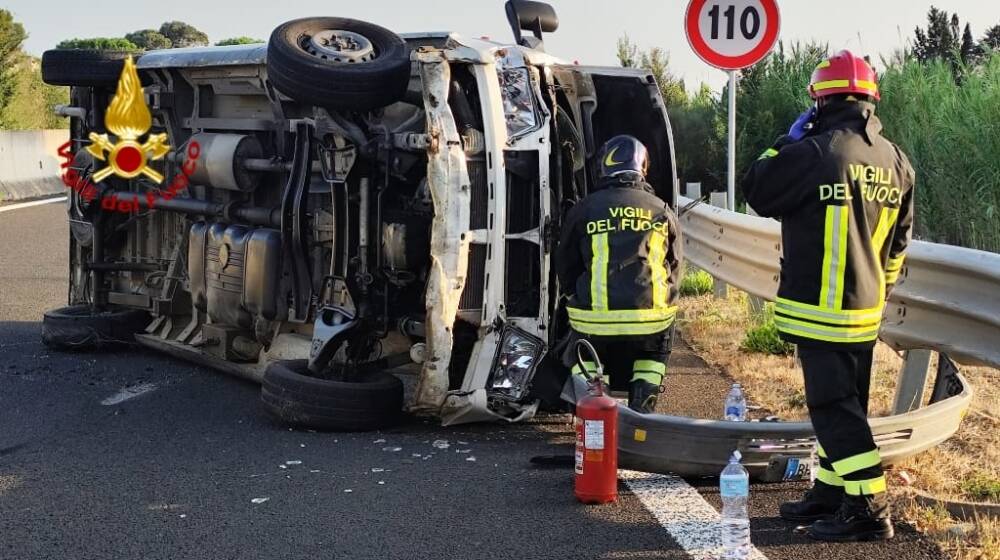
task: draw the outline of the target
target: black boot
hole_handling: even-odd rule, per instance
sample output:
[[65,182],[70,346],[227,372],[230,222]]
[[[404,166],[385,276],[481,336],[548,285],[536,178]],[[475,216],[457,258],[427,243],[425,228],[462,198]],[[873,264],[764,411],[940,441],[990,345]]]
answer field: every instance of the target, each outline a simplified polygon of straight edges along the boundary
[[800,501],[782,503],[779,508],[780,516],[785,520],[797,522],[810,522],[833,516],[839,508],[844,498],[843,488],[817,481],[811,489],[807,490],[803,497]]
[[661,386],[642,380],[634,380],[629,383],[629,394],[628,407],[633,410],[643,414],[647,414],[654,411],[658,396],[661,391]]
[[807,529],[807,535],[816,540],[837,542],[856,541],[870,541],[890,539],[894,536],[894,529],[891,521],[886,493],[882,492],[873,496],[846,496],[840,508],[832,518],[817,521]]

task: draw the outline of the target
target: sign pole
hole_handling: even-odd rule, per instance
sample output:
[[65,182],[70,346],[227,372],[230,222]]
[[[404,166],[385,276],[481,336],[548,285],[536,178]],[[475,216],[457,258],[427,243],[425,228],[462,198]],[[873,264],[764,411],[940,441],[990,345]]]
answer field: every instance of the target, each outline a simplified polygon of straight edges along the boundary
[[736,129],[736,98],[737,82],[735,70],[729,70],[728,121],[728,179],[727,200],[728,210],[735,211],[735,171],[736,153],[735,149]]

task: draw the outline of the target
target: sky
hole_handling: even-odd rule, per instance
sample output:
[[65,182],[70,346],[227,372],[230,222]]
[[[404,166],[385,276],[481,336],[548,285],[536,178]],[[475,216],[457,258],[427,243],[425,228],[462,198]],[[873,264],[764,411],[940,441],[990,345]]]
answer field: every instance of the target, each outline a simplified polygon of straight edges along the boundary
[[[207,33],[212,41],[243,35],[266,39],[275,26],[290,19],[309,16],[345,16],[377,23],[396,32],[451,31],[474,37],[485,36],[502,41],[512,40],[501,0],[371,0],[339,4],[328,0],[170,0],[166,1],[52,0],[7,0],[0,7],[10,10],[30,35],[24,48],[36,56],[68,37],[120,36],[139,29],[158,28],[163,21],[182,20]],[[669,53],[672,72],[685,79],[689,91],[706,81],[717,92],[726,81],[726,74],[703,63],[688,46],[683,24],[686,0],[550,0],[560,18],[560,28],[546,39],[547,52],[566,60],[595,65],[616,65],[615,51],[617,38],[626,34],[642,48],[661,47]],[[833,50],[847,48],[860,54],[888,56],[912,37],[915,26],[924,25],[931,0],[778,0],[781,16],[781,40],[788,42],[815,40],[828,43]],[[970,22],[977,40],[991,25],[1000,24],[1000,3],[996,0],[937,0],[934,5],[949,12],[958,12],[963,23]]]

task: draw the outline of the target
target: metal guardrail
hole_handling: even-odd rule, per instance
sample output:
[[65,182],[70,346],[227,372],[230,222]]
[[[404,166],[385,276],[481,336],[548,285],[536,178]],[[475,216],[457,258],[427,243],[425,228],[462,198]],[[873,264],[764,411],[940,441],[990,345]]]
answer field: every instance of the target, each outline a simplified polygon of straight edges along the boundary
[[[891,293],[885,311],[880,339],[897,349],[930,349],[948,355],[960,363],[1000,367],[1000,254],[920,241],[911,244],[898,285]],[[780,224],[775,220],[741,214],[680,197],[679,206],[686,208],[680,218],[685,240],[685,258],[714,277],[754,295],[770,300],[774,299],[778,284],[781,247]]]

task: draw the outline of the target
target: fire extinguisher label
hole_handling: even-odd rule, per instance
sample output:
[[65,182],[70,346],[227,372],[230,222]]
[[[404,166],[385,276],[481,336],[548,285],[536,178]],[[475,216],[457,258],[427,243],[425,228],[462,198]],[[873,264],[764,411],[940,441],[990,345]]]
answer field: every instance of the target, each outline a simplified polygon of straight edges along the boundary
[[575,474],[582,475],[584,471],[584,457],[582,449],[577,449],[575,453]]
[[604,420],[585,420],[585,447],[589,450],[600,450],[604,449]]

